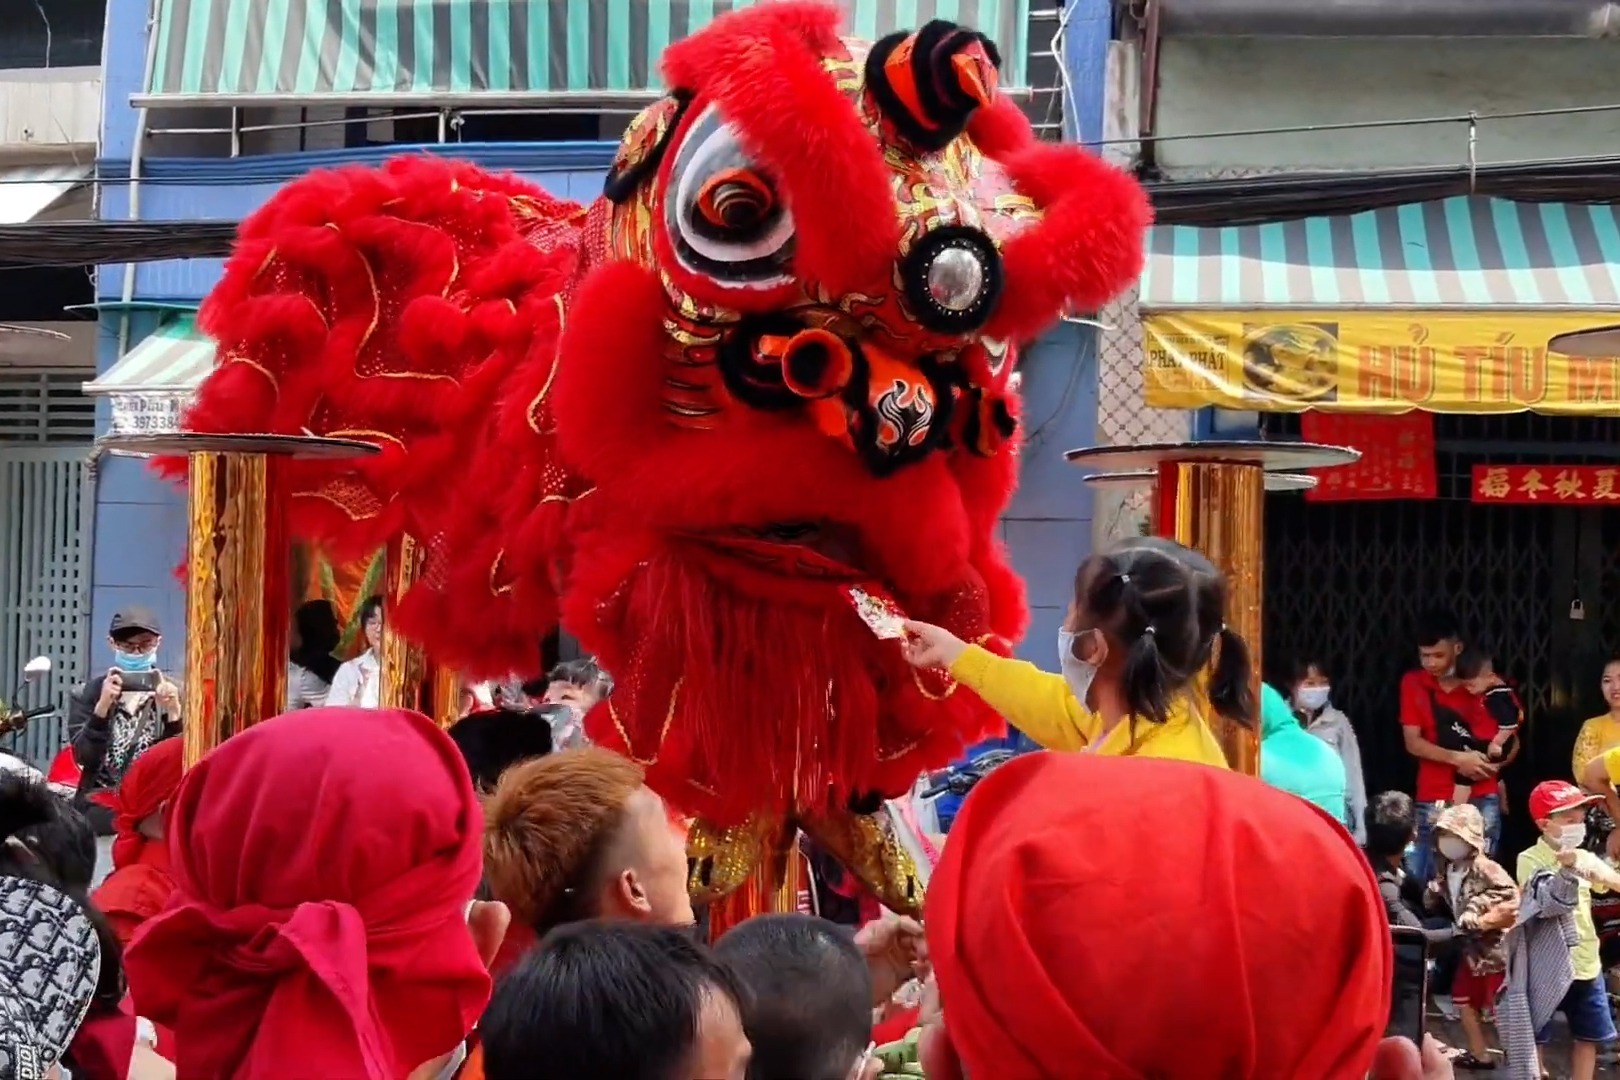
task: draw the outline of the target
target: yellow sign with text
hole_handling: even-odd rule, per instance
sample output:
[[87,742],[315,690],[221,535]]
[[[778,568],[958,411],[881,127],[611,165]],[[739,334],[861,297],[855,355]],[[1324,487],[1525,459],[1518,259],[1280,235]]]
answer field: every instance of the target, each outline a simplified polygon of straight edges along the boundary
[[1279,312],[1222,313],[1201,311],[1151,315],[1144,318],[1146,404],[1164,408],[1198,408],[1211,405],[1244,410],[1296,412],[1311,409],[1330,412],[1397,413],[1418,409],[1439,413],[1494,413],[1528,411],[1567,415],[1620,415],[1620,358],[1579,358],[1550,353],[1545,343],[1556,334],[1620,319],[1559,313]]

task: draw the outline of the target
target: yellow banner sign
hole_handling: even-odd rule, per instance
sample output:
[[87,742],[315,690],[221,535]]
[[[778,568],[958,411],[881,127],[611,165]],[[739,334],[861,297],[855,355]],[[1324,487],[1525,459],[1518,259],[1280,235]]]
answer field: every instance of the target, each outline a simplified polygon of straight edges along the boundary
[[1489,413],[1527,411],[1569,415],[1620,415],[1620,358],[1578,358],[1549,353],[1545,343],[1556,334],[1606,321],[1602,316],[1583,317],[1562,313],[1426,313],[1422,312],[1328,313],[1266,311],[1243,313],[1185,312],[1144,317],[1146,404],[1164,408],[1196,408],[1213,405],[1242,410],[1398,413],[1416,408],[1439,413]]

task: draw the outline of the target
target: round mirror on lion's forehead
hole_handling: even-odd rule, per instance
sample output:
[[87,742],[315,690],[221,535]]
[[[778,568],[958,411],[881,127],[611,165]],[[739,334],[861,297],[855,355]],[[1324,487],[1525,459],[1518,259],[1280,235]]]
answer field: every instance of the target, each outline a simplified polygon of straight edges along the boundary
[[979,229],[948,224],[923,234],[900,262],[900,279],[917,322],[937,333],[962,334],[981,327],[993,311],[1002,286],[1002,261],[992,239]]
[[927,274],[927,283],[930,296],[940,307],[953,312],[967,311],[979,302],[984,288],[985,268],[975,252],[963,247],[948,247],[938,253],[930,264]]
[[1547,347],[1551,352],[1567,356],[1590,358],[1603,358],[1620,356],[1620,325],[1609,325],[1559,334],[1549,339]]

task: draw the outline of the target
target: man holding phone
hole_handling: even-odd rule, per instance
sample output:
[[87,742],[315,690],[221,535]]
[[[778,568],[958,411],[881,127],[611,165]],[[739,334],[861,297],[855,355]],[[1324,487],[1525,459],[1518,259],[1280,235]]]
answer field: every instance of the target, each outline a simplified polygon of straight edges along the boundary
[[77,803],[90,817],[100,835],[109,835],[112,828],[111,813],[88,798],[93,792],[115,789],[134,760],[157,742],[180,733],[181,706],[178,686],[157,667],[156,656],[162,636],[158,618],[147,608],[131,606],[115,614],[108,629],[114,664],[104,675],[88,680],[70,701],[68,733],[81,774]]

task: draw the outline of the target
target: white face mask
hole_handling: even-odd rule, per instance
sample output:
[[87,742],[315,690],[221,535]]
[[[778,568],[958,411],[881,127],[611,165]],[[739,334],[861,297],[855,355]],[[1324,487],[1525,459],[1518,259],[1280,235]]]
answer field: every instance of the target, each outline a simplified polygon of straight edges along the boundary
[[1560,850],[1576,850],[1584,843],[1586,836],[1586,827],[1584,823],[1576,823],[1564,825],[1552,831],[1550,837],[1554,847]]
[[1087,696],[1097,674],[1098,667],[1096,663],[1081,661],[1074,656],[1073,648],[1077,635],[1074,631],[1060,629],[1058,635],[1060,665],[1062,673],[1071,692],[1082,706],[1087,705]]
[[1324,708],[1328,702],[1331,688],[1327,686],[1301,686],[1296,690],[1295,699],[1296,705],[1303,710],[1314,713]]
[[1474,854],[1474,850],[1472,846],[1460,838],[1447,835],[1438,838],[1438,848],[1440,852],[1447,860],[1455,861],[1467,858]]

